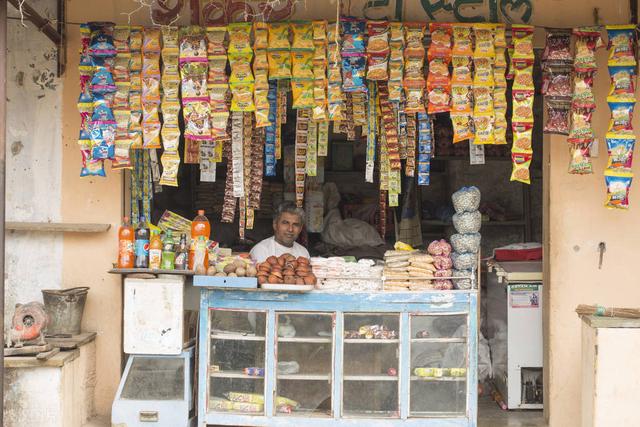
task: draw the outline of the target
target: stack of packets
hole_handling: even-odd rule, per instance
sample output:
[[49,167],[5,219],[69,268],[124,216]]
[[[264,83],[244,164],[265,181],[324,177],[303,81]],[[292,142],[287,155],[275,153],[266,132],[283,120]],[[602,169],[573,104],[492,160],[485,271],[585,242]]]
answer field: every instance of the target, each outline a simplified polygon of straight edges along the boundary
[[194,26],[181,29],[179,48],[180,52],[179,60],[180,64],[182,109],[184,122],[185,151],[184,156],[184,163],[198,164],[200,155],[200,142],[211,140],[210,119],[210,101],[207,84],[208,78],[207,40],[203,29]]
[[508,126],[506,117],[507,109],[506,89],[507,89],[506,71],[507,67],[506,56],[506,49],[507,45],[506,41],[505,24],[495,24],[494,45],[495,54],[494,67],[494,139],[494,143],[500,145],[507,144],[506,137],[507,126]]
[[471,139],[474,135],[471,122],[472,112],[472,85],[473,83],[471,70],[472,66],[471,61],[473,54],[473,45],[471,37],[471,27],[463,24],[453,25],[452,73],[451,90],[452,105],[451,106],[451,118],[453,129],[453,144]]
[[573,33],[576,37],[575,48],[573,89],[572,100],[571,125],[568,138],[571,156],[569,168],[569,174],[591,174],[593,171],[590,154],[591,145],[594,141],[595,137],[591,121],[596,105],[593,89],[594,76],[597,69],[595,50],[603,45],[599,27],[582,27],[573,29]]
[[129,136],[131,140],[131,149],[137,149],[143,148],[142,137],[142,75],[141,77],[143,58],[142,60],[143,27],[135,26],[131,26],[129,36],[129,44],[131,57],[129,62],[130,80],[129,105],[131,110],[129,128]]
[[303,207],[304,203],[305,177],[307,169],[308,132],[309,128],[310,110],[306,109],[298,109],[297,114],[295,141],[295,181],[296,203],[297,207]]
[[473,57],[474,72],[473,79],[473,96],[474,102],[473,113],[474,135],[473,143],[477,145],[495,144],[494,127],[495,120],[494,105],[494,90],[495,86],[494,73],[495,50],[494,41],[494,26],[491,24],[474,24],[473,29],[475,40],[475,47]]
[[425,112],[424,101],[424,91],[426,84],[423,71],[425,56],[425,51],[423,41],[426,27],[426,23],[404,23],[405,38],[404,61],[404,70],[403,85],[405,92],[406,103],[405,104],[405,112],[408,114],[421,112]]
[[571,98],[572,94],[571,77],[573,58],[571,51],[571,29],[547,29],[545,48],[542,55],[542,67],[543,71],[542,84],[542,94],[544,95],[546,114],[547,119],[543,131],[547,134],[569,135],[569,117],[571,109]]
[[[314,88],[314,67],[313,59],[315,55],[314,34],[311,22],[291,22],[290,27],[293,38],[291,53],[292,77],[291,81],[292,97],[292,108],[297,109],[312,109],[315,107]],[[324,89],[323,82],[319,82],[320,87]]]
[[637,62],[635,57],[636,47],[636,29],[634,25],[615,25],[607,26],[609,55],[608,59],[609,73],[611,77],[611,84],[607,100],[611,111],[611,115],[606,136],[608,155],[607,169],[605,171],[605,181],[607,189],[607,198],[605,206],[609,208],[628,209],[629,205],[629,192],[633,175],[631,171],[634,147],[636,139],[632,125],[632,117],[635,104],[635,71]]
[[150,149],[154,149],[161,148],[161,124],[159,114],[159,108],[161,101],[161,70],[160,65],[161,43],[161,33],[159,28],[145,28],[142,50],[143,57],[142,70],[142,105],[143,109],[142,124],[143,148]]
[[317,289],[322,290],[334,290],[338,289],[346,291],[378,291],[382,289],[382,275],[383,267],[379,265],[373,260],[365,259],[358,260],[357,262],[349,261],[342,257],[332,257],[326,258],[314,257],[310,259],[314,274],[318,279]]
[[[113,76],[116,87],[112,107],[116,124],[116,128],[114,158],[112,161],[112,169],[131,169],[132,165],[130,155],[130,149],[132,142],[130,135],[131,109],[130,99],[131,89],[131,52],[129,43],[130,31],[130,26],[116,26],[114,30],[114,36],[113,41],[117,52],[113,72]],[[141,100],[138,95],[137,101]]]
[[162,77],[162,98],[161,109],[163,122],[161,131],[163,150],[161,160],[163,171],[160,180],[160,185],[178,186],[178,173],[180,162],[180,157],[178,152],[180,139],[179,116],[181,108],[179,96],[180,77],[179,62],[179,30],[175,27],[163,27],[162,32],[163,45],[162,52],[162,62],[163,66]]
[[[418,185],[430,185],[430,169],[431,157],[433,149],[433,142],[431,121],[426,113],[417,113],[418,149]],[[416,121],[412,120],[407,126],[408,133],[415,136],[416,130]]]
[[341,49],[342,65],[342,88],[343,92],[366,92],[365,78],[367,58],[365,54],[365,20],[349,17],[344,17],[340,19],[342,35],[342,45]]
[[263,22],[256,22],[253,24],[254,34],[254,40],[253,44],[254,56],[253,62],[254,84],[255,123],[256,128],[261,128],[266,127],[272,124],[269,117],[270,106],[269,102],[268,57],[267,51],[268,45],[268,24]]
[[512,108],[512,128],[513,134],[512,157],[513,166],[511,180],[530,184],[530,173],[529,169],[533,155],[532,144],[532,134],[534,118],[533,111],[534,92],[533,67],[535,56],[533,48],[533,26],[521,25],[514,25],[512,27],[512,39],[514,47],[512,58],[514,73],[512,92],[513,103]]
[[433,289],[432,282],[434,278],[435,268],[433,264],[433,257],[416,250],[407,251],[405,250],[387,250],[384,255],[384,259],[385,263],[383,272],[384,280],[384,290],[390,291],[399,290],[410,290]]
[[327,71],[328,81],[327,93],[328,99],[328,116],[331,121],[340,121],[345,118],[344,105],[344,98],[342,90],[342,81],[341,64],[342,62],[340,50],[339,29],[339,22],[329,24],[327,29],[328,51],[328,67]]
[[[261,394],[257,394],[245,392],[239,392],[231,391],[223,394],[225,398],[217,397],[212,397],[209,401],[209,407],[216,411],[231,411],[247,413],[259,413],[264,411],[264,396]],[[276,411],[282,413],[290,413],[301,405],[298,402],[288,398],[279,396],[275,396]]]
[[[312,114],[313,121],[327,123],[328,118],[327,107],[327,22],[323,20],[313,21],[313,46],[314,50],[313,61],[313,94],[314,104]],[[326,148],[321,154],[319,151],[318,155],[327,156]]]
[[389,74],[388,82],[390,98],[393,99],[401,99],[403,95],[403,83],[404,61],[405,39],[403,23],[401,22],[391,22],[389,25]]
[[427,53],[429,64],[428,68],[427,87],[428,113],[432,114],[450,111],[451,78],[449,74],[449,66],[452,56],[452,28],[450,24],[442,23],[430,23],[429,30],[430,30],[431,40]]
[[78,142],[80,146],[82,155],[82,167],[80,176],[105,176],[104,161],[108,159],[115,160],[115,141],[118,126],[112,109],[117,88],[113,74],[115,58],[117,54],[113,39],[114,27],[112,23],[92,23],[81,26],[81,61],[79,66],[81,87],[81,92],[78,102],[78,107],[82,120],[80,133]]

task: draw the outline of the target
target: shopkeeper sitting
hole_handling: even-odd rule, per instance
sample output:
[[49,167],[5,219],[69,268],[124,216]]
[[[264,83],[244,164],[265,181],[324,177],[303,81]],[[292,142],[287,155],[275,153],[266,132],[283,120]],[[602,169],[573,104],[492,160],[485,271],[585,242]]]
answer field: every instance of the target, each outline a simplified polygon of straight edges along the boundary
[[289,253],[297,257],[301,256],[309,258],[309,253],[305,247],[296,242],[302,230],[305,220],[305,214],[303,209],[297,207],[293,202],[282,202],[275,211],[273,222],[273,236],[263,240],[254,246],[250,252],[251,258],[258,263],[264,262],[270,256],[279,256],[286,253]]

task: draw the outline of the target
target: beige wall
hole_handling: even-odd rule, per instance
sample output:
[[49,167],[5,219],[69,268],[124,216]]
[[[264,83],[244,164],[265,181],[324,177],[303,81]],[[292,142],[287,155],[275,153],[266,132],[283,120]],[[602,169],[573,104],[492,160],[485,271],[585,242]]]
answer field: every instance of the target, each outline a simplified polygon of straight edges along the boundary
[[[602,173],[606,160],[604,135],[609,114],[605,101],[608,82],[605,51],[601,50],[598,60],[602,68],[597,75],[595,87],[599,105],[593,119],[600,144],[601,157],[594,159],[595,175],[583,177],[567,175],[568,153],[566,141],[561,137],[546,138],[545,145],[548,161],[545,187],[549,210],[546,259],[551,261],[546,269],[548,300],[545,318],[550,352],[547,359],[548,387],[547,403],[551,426],[577,426],[580,418],[580,323],[573,310],[577,304],[597,302],[607,305],[640,306],[640,289],[638,280],[628,273],[635,260],[635,243],[640,240],[640,219],[638,183],[631,189],[632,207],[630,212],[607,211],[603,206],[605,191]],[[98,222],[112,223],[115,227],[108,233],[91,238],[65,235],[64,246],[63,281],[66,288],[92,280],[92,297],[85,313],[85,329],[98,331],[97,360],[96,410],[107,415],[119,379],[121,346],[121,291],[119,278],[105,273],[115,256],[116,227],[122,212],[122,180],[120,174],[109,171],[106,179],[82,179],[78,177],[80,155],[76,142],[79,118],[75,105],[78,93],[78,75],[77,71],[79,39],[77,27],[69,27],[68,70],[64,80],[62,204],[63,221]],[[565,27],[593,24],[593,7],[600,7],[599,15],[602,23],[625,23],[628,19],[628,0],[616,0],[606,3],[606,8],[598,0],[535,0],[533,24]],[[129,1],[68,0],[68,21],[110,20],[122,23],[127,19],[119,13],[134,9]],[[332,18],[335,14],[335,2],[308,2],[301,2],[297,15]],[[598,269],[597,245],[601,241],[606,242],[607,248],[602,269]],[[133,18],[132,23],[144,24],[149,16],[143,10]]]

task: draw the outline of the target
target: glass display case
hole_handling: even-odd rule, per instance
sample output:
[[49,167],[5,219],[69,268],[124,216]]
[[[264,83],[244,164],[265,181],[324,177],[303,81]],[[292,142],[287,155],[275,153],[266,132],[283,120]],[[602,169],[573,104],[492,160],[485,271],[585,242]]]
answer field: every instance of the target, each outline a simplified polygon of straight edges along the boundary
[[477,409],[477,349],[477,291],[440,291],[384,293],[323,293],[292,294],[272,292],[205,289],[201,290],[198,425],[267,425],[290,426],[365,425],[475,426]]

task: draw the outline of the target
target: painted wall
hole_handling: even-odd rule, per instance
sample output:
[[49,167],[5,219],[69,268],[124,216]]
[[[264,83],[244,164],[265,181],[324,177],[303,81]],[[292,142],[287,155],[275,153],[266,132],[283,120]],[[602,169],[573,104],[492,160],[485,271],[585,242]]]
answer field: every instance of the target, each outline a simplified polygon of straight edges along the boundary
[[[60,173],[62,161],[61,127],[62,91],[61,81],[56,78],[56,57],[54,45],[42,34],[33,30],[32,26],[22,26],[20,20],[9,20],[7,34],[7,116],[6,145],[7,172],[6,185],[6,221],[59,221],[61,217],[60,206],[61,188]],[[5,279],[5,328],[10,325],[15,304],[42,300],[41,289],[62,287],[62,235],[53,233],[8,232],[6,236]],[[44,14],[55,10],[55,0],[38,0],[32,4]],[[7,4],[9,16],[16,17],[17,13],[13,7]]]

